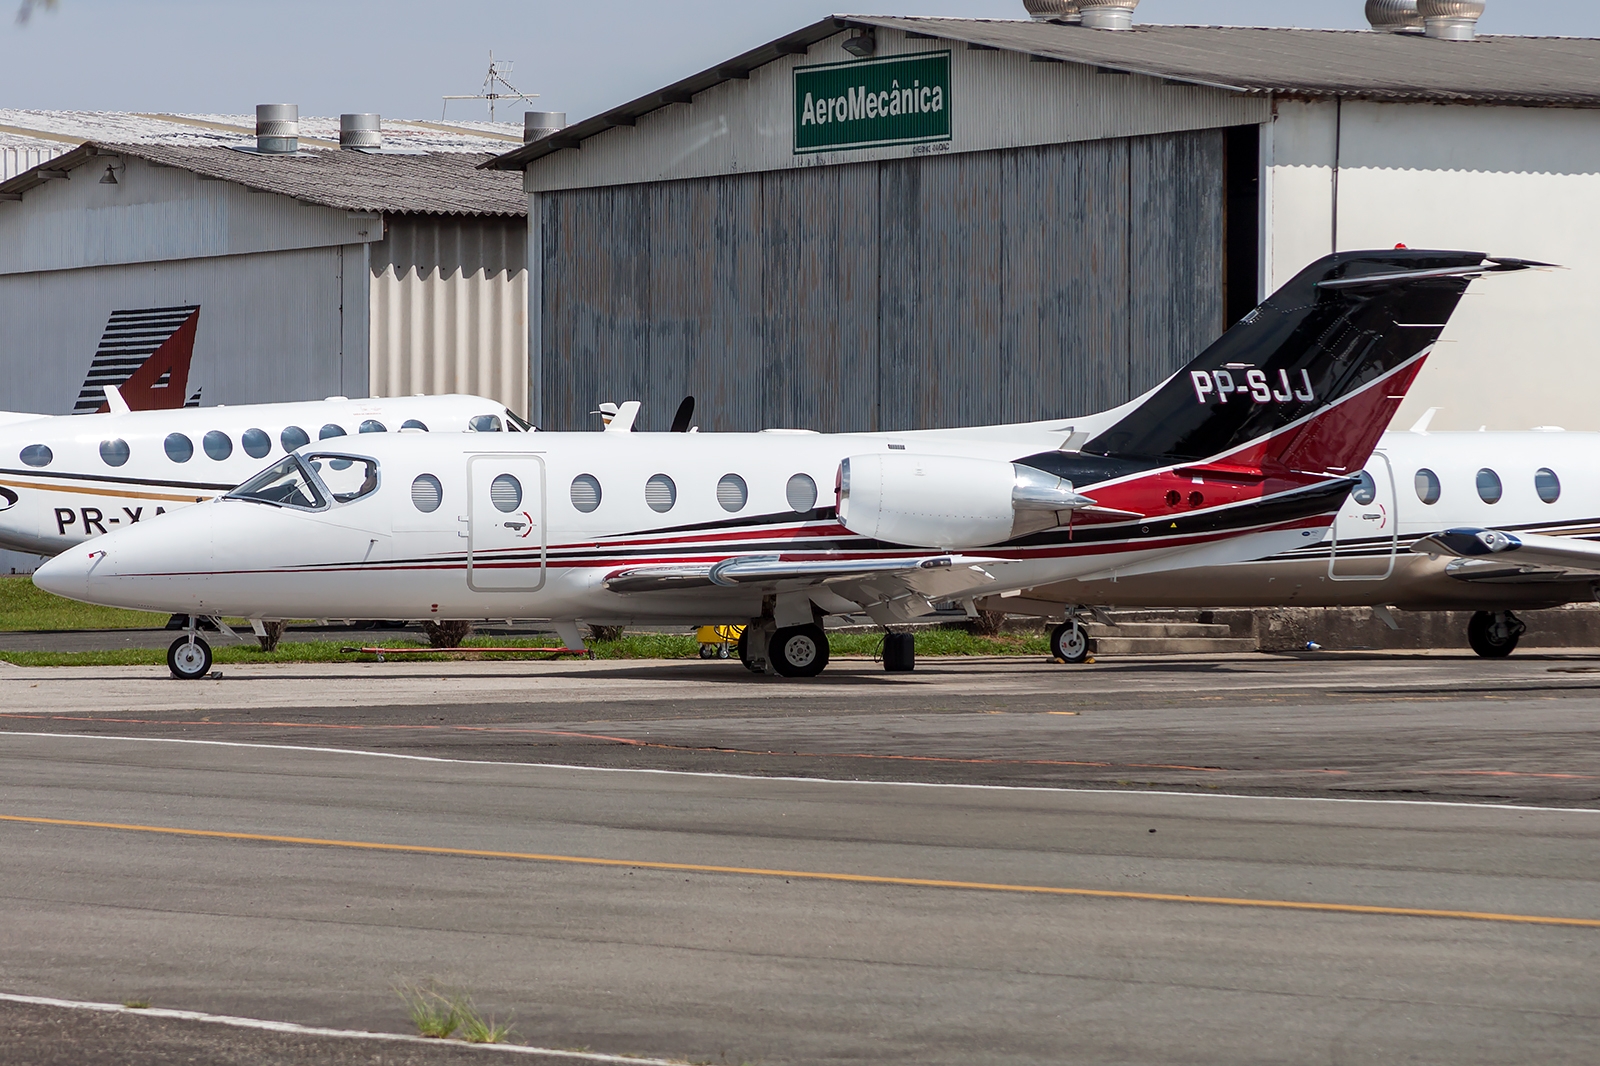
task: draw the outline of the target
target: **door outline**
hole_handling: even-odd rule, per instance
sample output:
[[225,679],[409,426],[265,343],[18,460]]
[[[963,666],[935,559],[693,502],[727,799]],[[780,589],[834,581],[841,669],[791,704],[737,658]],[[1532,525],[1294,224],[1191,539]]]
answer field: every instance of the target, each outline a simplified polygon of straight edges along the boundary
[[1332,544],[1328,567],[1328,580],[1338,582],[1379,582],[1387,580],[1393,575],[1397,560],[1399,536],[1398,484],[1392,463],[1386,453],[1376,449],[1373,454],[1383,460],[1390,481],[1391,499],[1390,521],[1391,525],[1391,540],[1387,569],[1380,575],[1340,575],[1335,573],[1338,556],[1338,515],[1331,526]]
[[[468,535],[466,578],[468,590],[485,593],[522,593],[538,591],[545,587],[547,571],[548,539],[546,496],[547,468],[542,454],[517,452],[513,453],[480,453],[469,456],[468,463],[467,498]],[[478,522],[479,509],[476,494],[476,467],[477,463],[508,460],[531,461],[537,464],[539,473],[539,555],[538,578],[536,584],[505,587],[481,587],[474,581],[474,559],[477,548]]]

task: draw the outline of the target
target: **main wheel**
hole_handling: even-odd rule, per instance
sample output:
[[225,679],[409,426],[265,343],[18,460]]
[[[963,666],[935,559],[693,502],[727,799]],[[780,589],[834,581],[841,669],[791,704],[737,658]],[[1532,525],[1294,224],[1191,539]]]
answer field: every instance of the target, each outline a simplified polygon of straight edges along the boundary
[[812,677],[818,675],[827,665],[829,658],[829,648],[825,632],[815,624],[783,628],[777,631],[769,642],[769,653],[773,667],[780,675],[788,677]]
[[175,678],[187,680],[204,678],[211,670],[213,659],[212,649],[206,641],[197,637],[191,642],[186,635],[170,644],[167,656],[169,670]]
[[1469,644],[1479,656],[1487,658],[1505,658],[1513,653],[1526,627],[1513,613],[1476,612],[1470,620],[1467,629]]
[[912,672],[915,668],[915,648],[914,633],[885,633],[883,648],[883,664],[886,672]]
[[1071,664],[1079,664],[1086,661],[1091,651],[1089,638],[1081,625],[1065,623],[1056,627],[1051,633],[1050,644],[1053,655],[1064,662]]

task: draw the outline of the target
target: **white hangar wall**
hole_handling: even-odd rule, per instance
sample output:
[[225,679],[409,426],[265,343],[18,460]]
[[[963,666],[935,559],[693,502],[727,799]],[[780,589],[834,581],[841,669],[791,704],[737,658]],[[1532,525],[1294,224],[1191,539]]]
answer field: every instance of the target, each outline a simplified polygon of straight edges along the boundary
[[1280,101],[1263,141],[1265,222],[1263,269],[1269,289],[1286,280],[1308,261],[1331,251],[1396,245],[1460,248],[1559,264],[1566,269],[1489,279],[1473,287],[1396,417],[1395,427],[1407,428],[1430,407],[1441,408],[1431,424],[1437,429],[1521,429],[1552,424],[1575,430],[1600,430],[1600,284],[1600,111],[1525,107]]

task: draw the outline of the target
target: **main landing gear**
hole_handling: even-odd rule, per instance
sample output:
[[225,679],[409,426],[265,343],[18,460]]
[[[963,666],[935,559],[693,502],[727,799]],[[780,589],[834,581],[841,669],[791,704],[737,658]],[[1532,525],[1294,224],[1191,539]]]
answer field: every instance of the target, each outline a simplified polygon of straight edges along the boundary
[[829,646],[823,627],[813,624],[788,627],[771,630],[759,620],[754,620],[744,630],[736,644],[741,664],[754,673],[764,673],[769,664],[774,672],[784,677],[814,677],[821,673],[829,661]]
[[1513,653],[1526,629],[1526,625],[1510,611],[1497,612],[1479,611],[1470,619],[1467,629],[1469,644],[1479,656],[1487,658],[1504,658]]
[[188,619],[187,635],[174,641],[168,649],[167,662],[172,675],[179,680],[192,680],[204,678],[210,673],[213,662],[213,653],[208,643],[197,635],[197,618],[190,615]]

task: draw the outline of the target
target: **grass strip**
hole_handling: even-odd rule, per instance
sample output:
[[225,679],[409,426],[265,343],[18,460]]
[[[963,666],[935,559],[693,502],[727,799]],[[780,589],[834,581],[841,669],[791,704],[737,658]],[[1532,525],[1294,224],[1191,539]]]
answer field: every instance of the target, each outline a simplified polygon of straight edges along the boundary
[[95,606],[61,598],[37,588],[28,575],[7,575],[0,578],[0,632],[51,630],[78,630],[160,628],[166,624],[169,615]]

